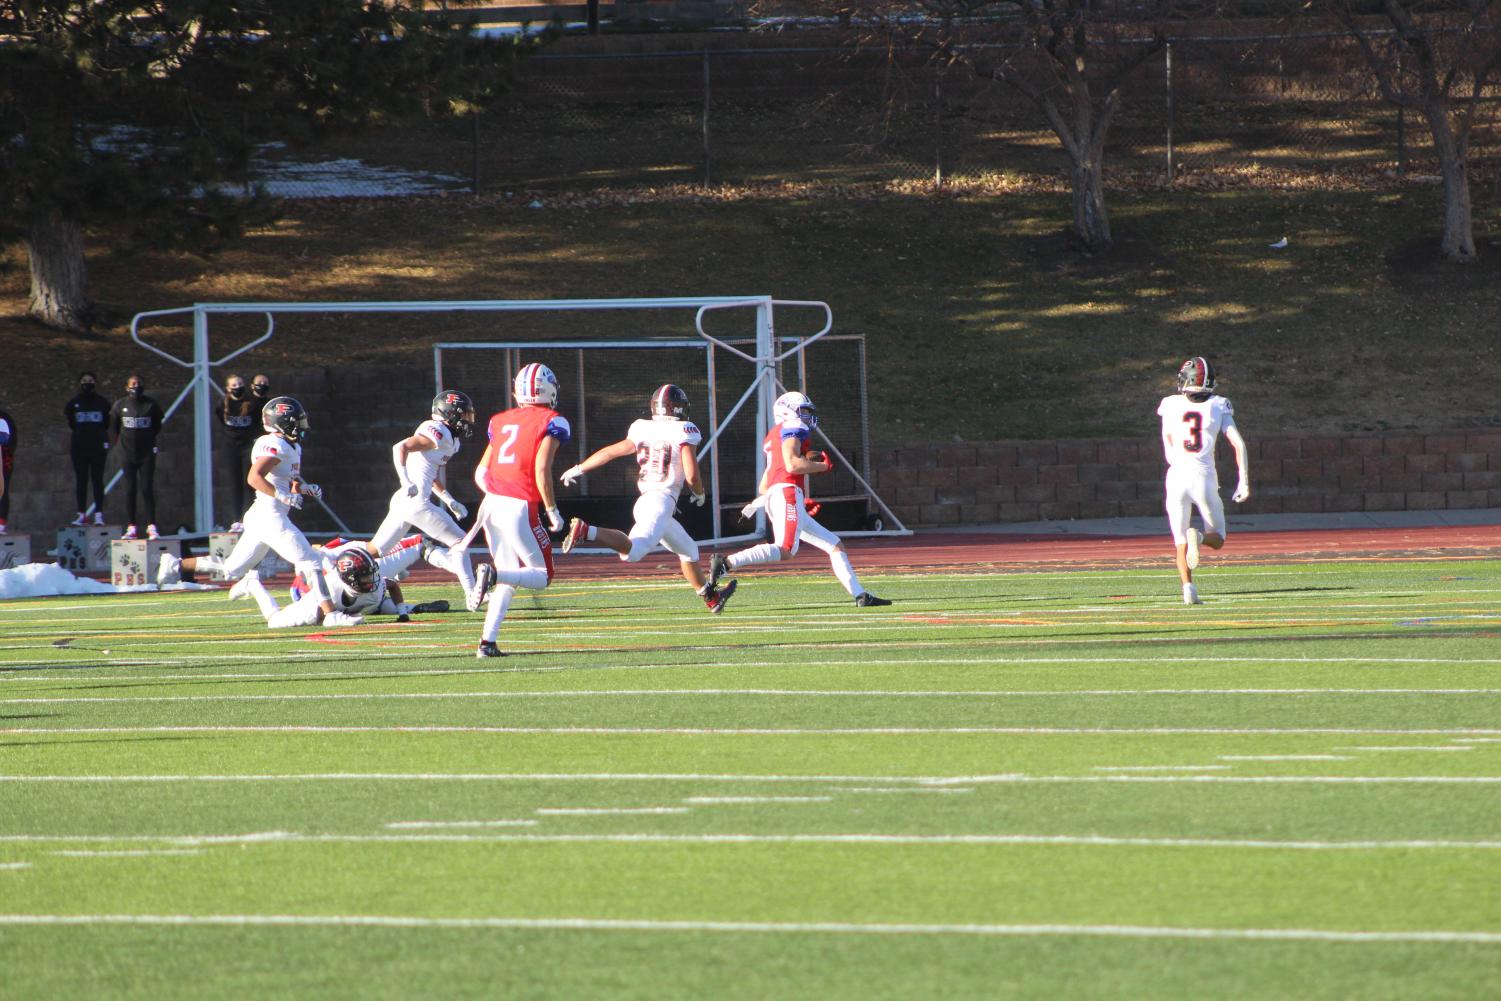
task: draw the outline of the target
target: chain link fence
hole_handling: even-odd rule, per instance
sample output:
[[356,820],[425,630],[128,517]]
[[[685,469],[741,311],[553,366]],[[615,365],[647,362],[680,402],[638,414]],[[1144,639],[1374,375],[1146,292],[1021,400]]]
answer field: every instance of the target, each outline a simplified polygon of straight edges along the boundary
[[[425,176],[431,189],[535,197],[562,190],[670,185],[847,184],[1007,177],[1053,181],[1066,175],[1064,153],[1038,110],[1015,90],[955,66],[938,67],[922,52],[769,46],[624,53],[543,54],[526,61],[513,91],[484,111],[459,120],[396,127],[318,148],[317,155],[403,176]],[[1253,187],[1259,174],[1434,171],[1425,123],[1383,101],[1356,45],[1345,36],[1180,39],[1136,71],[1107,140],[1106,180],[1145,175],[1167,181],[1215,173]],[[1476,121],[1471,162],[1495,160],[1499,88],[1492,88]],[[385,194],[383,175],[362,182],[356,175],[343,182],[349,196]],[[307,151],[282,150],[269,159],[307,158]]]

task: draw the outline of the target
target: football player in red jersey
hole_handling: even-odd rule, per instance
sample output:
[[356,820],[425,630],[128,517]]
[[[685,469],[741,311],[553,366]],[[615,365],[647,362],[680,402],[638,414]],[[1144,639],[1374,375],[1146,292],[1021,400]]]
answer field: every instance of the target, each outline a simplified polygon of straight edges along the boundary
[[828,454],[807,451],[812,428],[817,425],[816,408],[804,394],[790,391],[777,398],[772,409],[775,424],[762,441],[767,464],[759,485],[759,496],[742,510],[742,515],[749,518],[758,507],[764,506],[773,527],[773,542],[752,546],[728,556],[715,555],[711,562],[710,587],[732,570],[791,559],[796,553],[802,540],[828,553],[835,575],[859,608],[891,605],[891,601],[871,594],[862,587],[839,537],[818,523],[805,508],[807,476],[828,473],[834,466]]
[[[492,416],[488,425],[488,444],[475,471],[475,481],[485,496],[475,519],[476,528],[483,528],[493,563],[480,566],[476,588],[484,594],[493,582],[477,658],[504,656],[497,646],[498,631],[517,587],[539,590],[547,587],[553,573],[551,543],[547,531],[560,532],[566,527],[555,501],[552,467],[558,448],[572,437],[569,422],[555,409],[560,385],[548,366],[534,363],[524,366],[514,380],[515,407]],[[545,512],[547,528],[539,520]]]

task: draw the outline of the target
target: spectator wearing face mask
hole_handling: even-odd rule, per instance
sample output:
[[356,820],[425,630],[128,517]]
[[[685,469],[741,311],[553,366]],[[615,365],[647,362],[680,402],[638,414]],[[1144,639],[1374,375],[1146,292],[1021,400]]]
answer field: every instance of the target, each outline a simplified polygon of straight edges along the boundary
[[119,447],[121,469],[126,497],[127,526],[123,539],[138,539],[137,495],[138,491],[146,523],[147,539],[158,539],[154,490],[156,458],[159,449],[157,443],[164,417],[162,410],[155,400],[145,394],[141,377],[133,373],[126,381],[126,396],[115,402],[110,412],[109,435],[111,442]]
[[94,502],[93,525],[103,525],[104,483],[103,476],[109,444],[108,426],[111,405],[97,390],[96,374],[87,370],[79,375],[78,394],[65,405],[63,413],[70,430],[70,454],[75,475],[77,517],[70,524],[77,526],[87,525],[87,502],[90,484],[93,491]]
[[261,410],[271,398],[269,377],[264,374],[256,374],[251,381],[252,398],[256,405],[256,426],[259,427],[261,423]]
[[4,411],[0,409],[0,536],[6,533],[9,513],[11,490],[10,485],[17,439],[15,421]]
[[[241,376],[232,373],[225,381],[225,396],[217,411],[222,433],[219,437],[219,466],[222,475],[228,475],[229,483],[225,504],[236,516],[246,509],[247,478],[250,466],[251,452],[256,440],[261,434],[261,412],[265,401],[252,398],[250,388]],[[241,531],[241,526],[237,522],[231,526],[231,531]],[[257,380],[269,388],[262,375]]]

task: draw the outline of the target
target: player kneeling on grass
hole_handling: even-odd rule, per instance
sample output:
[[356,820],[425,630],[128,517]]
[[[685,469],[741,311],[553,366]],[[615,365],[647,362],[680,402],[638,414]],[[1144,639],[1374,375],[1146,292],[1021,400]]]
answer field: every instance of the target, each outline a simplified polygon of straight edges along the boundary
[[184,571],[217,570],[229,579],[239,579],[269,552],[274,551],[313,584],[322,624],[329,626],[352,626],[360,620],[335,609],[322,574],[319,558],[303,534],[290,520],[290,510],[301,507],[305,497],[322,498],[321,487],[301,480],[301,442],[310,428],[305,409],[292,397],[278,397],[268,401],[262,412],[263,429],[267,432],[254,443],[247,482],[257,495],[243,518],[244,531],[231,553],[223,558],[208,556],[182,559],[163,553],[158,565],[157,582],[160,587],[179,581]]
[[[324,567],[321,578],[337,610],[361,622],[364,615],[377,614],[395,615],[404,622],[412,612],[447,610],[446,602],[415,606],[404,603],[400,587],[394,578],[414,562],[420,551],[417,545],[399,548],[390,555],[377,560],[366,551],[364,543],[354,542],[320,549]],[[229,591],[230,600],[249,597],[254,599],[270,628],[302,627],[318,624],[321,614],[318,592],[309,587],[299,593],[294,587],[294,601],[285,607],[280,607],[253,569]]]
[[634,455],[638,463],[638,486],[641,494],[633,508],[634,523],[629,533],[590,525],[578,518],[572,518],[561,547],[566,554],[583,542],[597,542],[617,553],[625,562],[638,562],[659,543],[679,557],[682,573],[712,613],[720,613],[737,586],[734,580],[719,590],[709,584],[699,566],[699,547],[674,516],[678,498],[685,483],[693,504],[703,506],[706,494],[693,448],[701,442],[701,432],[687,419],[688,397],[678,385],[664,384],[653,394],[650,405],[651,419],[634,421],[625,438],[594,453],[561,475],[563,486],[571,486],[580,476],[617,458]]
[[389,501],[388,514],[366,546],[368,553],[378,559],[390,551],[410,525],[441,546],[426,545],[422,554],[429,563],[456,576],[466,594],[466,607],[471,611],[479,610],[485,594],[478,589],[467,548],[449,550],[465,536],[456,521],[465,517],[468,510],[447,491],[442,478],[447,462],[459,452],[463,439],[472,436],[475,415],[473,403],[465,393],[445,389],[432,400],[431,419],[420,424],[413,434],[392,446],[392,459],[400,485]]
[[830,472],[834,465],[827,453],[808,453],[807,445],[818,418],[812,402],[802,393],[789,391],[776,399],[773,409],[774,427],[767,433],[762,446],[767,462],[759,487],[757,498],[742,508],[741,517],[750,518],[758,508],[764,507],[773,527],[773,542],[759,544],[727,556],[715,555],[711,562],[711,587],[731,570],[792,559],[803,540],[829,554],[835,575],[859,607],[887,606],[892,603],[863,589],[839,537],[818,523],[805,508],[807,476]]
[[493,582],[476,657],[482,658],[503,656],[497,645],[499,631],[517,587],[539,590],[547,588],[553,573],[550,537],[538,518],[544,510],[550,531],[561,532],[565,526],[556,504],[552,481],[552,464],[559,447],[571,437],[570,423],[555,409],[560,386],[549,367],[534,362],[523,367],[514,380],[515,407],[492,416],[488,425],[488,444],[475,471],[475,482],[485,494],[469,536],[459,541],[465,548],[475,533],[483,529],[493,563],[481,565],[478,585],[484,593]]
[[[1182,584],[1184,604],[1202,604],[1191,572],[1199,566],[1201,545],[1217,550],[1224,546],[1226,523],[1215,464],[1215,446],[1221,432],[1233,448],[1238,470],[1238,485],[1231,498],[1238,504],[1250,497],[1246,444],[1236,425],[1230,400],[1215,394],[1216,382],[1212,367],[1202,356],[1186,360],[1177,372],[1178,394],[1164,397],[1158,407],[1163,448],[1167,464],[1165,505],[1175,546],[1177,566]],[[1190,525],[1193,509],[1197,509],[1204,526],[1202,531]]]

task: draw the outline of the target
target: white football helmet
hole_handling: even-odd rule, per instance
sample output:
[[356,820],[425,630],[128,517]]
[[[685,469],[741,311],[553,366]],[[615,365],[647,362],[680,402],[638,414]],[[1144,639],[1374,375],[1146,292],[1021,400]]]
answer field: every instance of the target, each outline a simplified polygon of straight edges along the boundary
[[1206,397],[1212,394],[1216,387],[1216,381],[1212,365],[1203,356],[1187,359],[1180,367],[1177,378],[1177,384],[1180,392],[1191,397],[1200,396]]
[[816,409],[810,399],[801,392],[786,392],[773,403],[773,419],[778,424],[784,424],[793,421],[800,421],[810,428],[817,426],[818,420]]
[[557,403],[559,392],[559,383],[553,372],[545,365],[538,363],[532,363],[523,367],[514,379],[514,396],[517,403],[553,406]]

